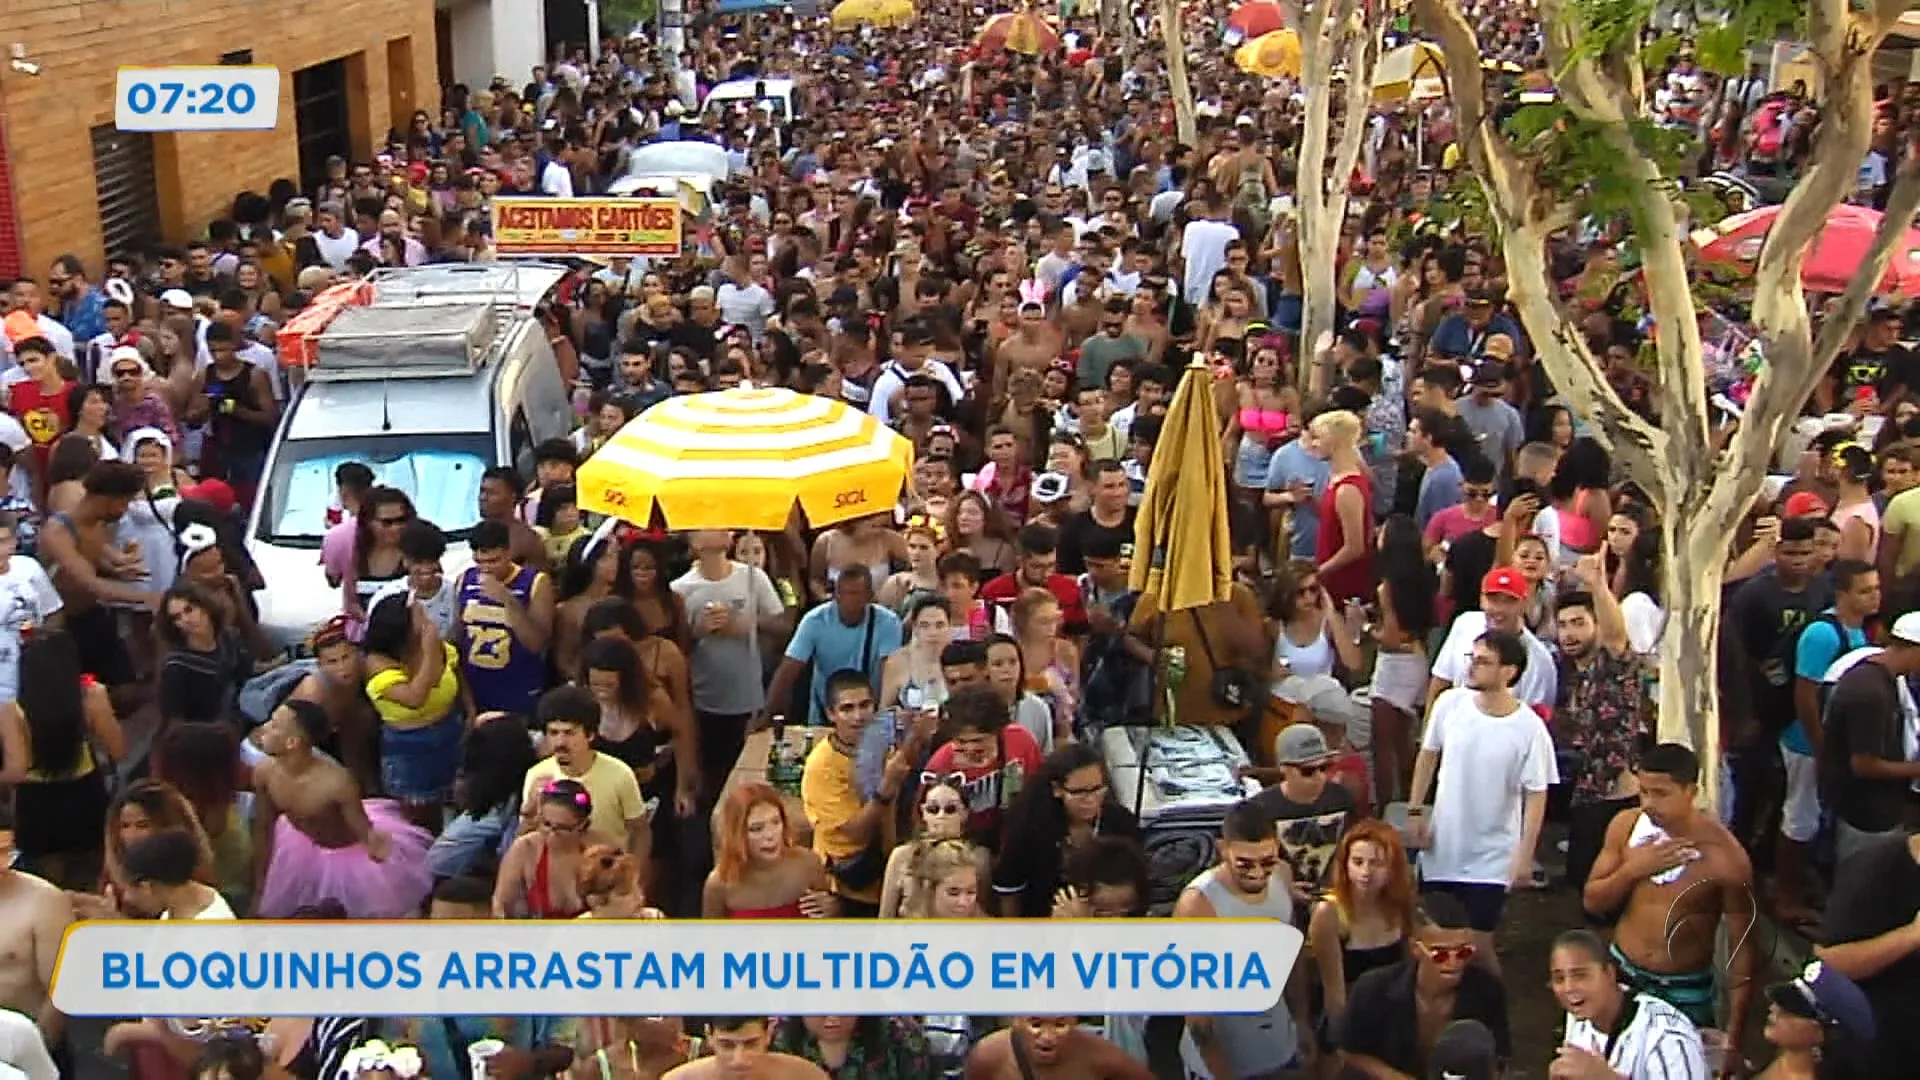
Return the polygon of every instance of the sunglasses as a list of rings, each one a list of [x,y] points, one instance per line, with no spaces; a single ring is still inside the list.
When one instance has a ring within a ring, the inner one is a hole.
[[[115,368],[112,372],[113,377],[118,378],[134,378],[140,376],[140,369],[129,367],[127,368]]]
[[[923,814],[934,816],[956,816],[966,813],[966,808],[962,803],[945,801],[936,801],[923,804],[922,809]]]
[[[1304,777],[1315,777],[1327,772],[1330,767],[1326,764],[1319,764],[1291,766]]]
[[[1456,961],[1463,963],[1470,961],[1477,954],[1477,948],[1471,944],[1465,944],[1450,946],[1436,946],[1417,942],[1415,943],[1426,956],[1436,963],[1445,964]]]

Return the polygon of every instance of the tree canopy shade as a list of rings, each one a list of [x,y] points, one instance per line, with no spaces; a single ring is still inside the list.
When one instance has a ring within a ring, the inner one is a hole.
[[[1907,0],[1849,4],[1848,0],[1731,0],[1695,39],[1697,60],[1728,75],[1740,73],[1747,44],[1798,30],[1826,77],[1813,149],[1759,255],[1752,284],[1752,324],[1766,358],[1736,430],[1721,444],[1712,429],[1694,276],[1686,250],[1688,213],[1680,182],[1682,163],[1699,152],[1691,134],[1661,129],[1649,115],[1647,72],[1666,62],[1678,39],[1641,40],[1657,5],[1651,0],[1540,0],[1538,10],[1556,93],[1555,103],[1523,106],[1503,125],[1479,75],[1481,51],[1472,25],[1455,0],[1413,0],[1419,23],[1445,53],[1461,152],[1482,187],[1507,267],[1509,295],[1547,373],[1660,510],[1664,558],[1660,587],[1668,618],[1660,645],[1660,738],[1690,743],[1710,762],[1717,758],[1720,734],[1716,680],[1720,602],[1730,539],[1759,494],[1770,462],[1862,313],[1898,239],[1920,205],[1920,168],[1910,150],[1903,156],[1871,254],[1815,337],[1800,277],[1805,252],[1833,209],[1856,188],[1859,167],[1869,148],[1874,113],[1871,56],[1910,4]],[[1558,305],[1546,250],[1549,239],[1591,215],[1627,223],[1652,323],[1652,420],[1635,413],[1617,396],[1579,329]]]

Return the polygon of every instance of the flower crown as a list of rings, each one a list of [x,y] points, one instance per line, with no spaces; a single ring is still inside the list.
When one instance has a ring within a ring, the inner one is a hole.
[[[424,1075],[424,1061],[419,1051],[412,1046],[390,1045],[380,1040],[372,1040],[348,1052],[337,1074],[338,1080],[346,1080],[375,1072],[385,1071],[402,1080],[413,1080]]]
[[[908,532],[917,531],[923,531],[932,535],[936,543],[942,543],[945,539],[945,525],[938,519],[930,515],[922,513],[917,513],[908,517],[905,523],[904,531]]]

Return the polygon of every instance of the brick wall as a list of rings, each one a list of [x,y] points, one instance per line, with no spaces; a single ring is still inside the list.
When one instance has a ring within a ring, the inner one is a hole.
[[[26,269],[39,274],[61,252],[77,252],[97,274],[103,261],[89,135],[92,126],[113,122],[116,64],[215,64],[223,53],[251,48],[254,63],[275,65],[282,73],[278,128],[274,131],[167,134],[154,137],[162,222],[168,239],[183,240],[226,212],[239,190],[264,191],[273,178],[298,176],[292,74],[297,69],[364,51],[364,63],[349,65],[360,78],[349,82],[357,140],[379,137],[390,127],[387,42],[408,37],[417,105],[435,103],[434,0],[6,0],[6,28],[0,32],[0,65],[6,64],[5,48],[19,42],[42,71],[30,77],[0,66],[0,107],[7,119],[6,156]]]

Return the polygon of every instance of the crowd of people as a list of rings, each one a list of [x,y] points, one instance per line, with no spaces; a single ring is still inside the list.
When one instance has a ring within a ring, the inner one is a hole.
[[[690,107],[655,46],[640,36],[486,88],[454,87],[371,159],[246,194],[190,245],[56,263],[5,288],[0,539],[0,963],[0,1065],[35,1079],[79,1075],[48,985],[63,929],[87,918],[1276,918],[1308,939],[1282,999],[1259,1016],[528,1018],[122,1020],[103,1045],[138,1078],[470,1077],[469,1046],[500,1040],[485,1075],[627,1078],[1446,1077],[1893,1077],[1920,1047],[1920,842],[1912,839],[1920,646],[1920,374],[1896,305],[1875,308],[1818,398],[1853,415],[1815,438],[1728,548],[1725,761],[1655,740],[1662,552],[1656,511],[1559,398],[1509,307],[1498,244],[1427,213],[1456,179],[1445,101],[1385,105],[1372,117],[1337,263],[1341,313],[1328,392],[1309,396],[1293,186],[1301,93],[1232,69],[1213,8],[1190,16],[1198,144],[1178,142],[1148,21],[1117,37],[1076,16],[1041,56],[969,47],[980,16],[939,2],[905,31],[835,31],[810,18],[696,14],[683,60],[701,91],[728,79],[797,76],[796,102]],[[472,528],[450,536],[362,462],[341,466],[321,560],[340,612],[292,650],[263,631],[244,526],[281,413],[303,380],[276,355],[275,332],[327,286],[387,267],[492,259],[488,210],[494,196],[604,193],[643,144],[680,139],[724,146],[733,171],[689,223],[681,257],[579,263],[540,312],[561,375],[584,390],[579,431],[538,446],[533,472],[489,471]],[[745,386],[781,386],[859,406],[914,443],[913,481],[898,510],[828,528],[678,532],[581,514],[573,473],[629,419],[670,396]],[[1197,379],[1219,415],[1237,579],[1229,600],[1176,613],[1129,589],[1136,520],[1171,396]],[[1110,761],[1106,734],[1171,724],[1231,733],[1245,785],[1197,861],[1181,867]],[[1658,108],[1723,159],[1790,175],[1804,155],[1805,92],[1703,74],[1682,51],[1661,77]],[[1500,962],[1509,896],[1566,888],[1579,904],[1544,973],[1566,1021],[1547,1057],[1517,1057],[1508,1000],[1542,976]],[[1559,249],[1555,274],[1625,401],[1647,400],[1638,328],[1612,282],[1620,245],[1605,235]],[[1537,84],[1545,69],[1531,12],[1494,3],[1479,18],[1496,90]],[[1754,927],[1762,916],[1818,941],[1818,960],[1768,989]],[[1727,769],[1726,815],[1701,807],[1702,770]]]

